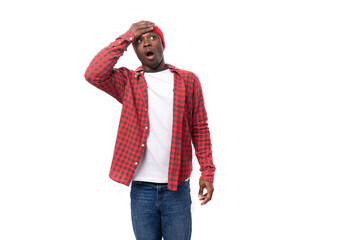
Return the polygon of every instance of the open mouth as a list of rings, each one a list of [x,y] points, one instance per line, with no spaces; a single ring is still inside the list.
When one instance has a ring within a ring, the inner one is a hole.
[[[154,58],[154,52],[150,51],[148,51],[145,53],[146,57],[146,58],[150,59],[150,60]]]

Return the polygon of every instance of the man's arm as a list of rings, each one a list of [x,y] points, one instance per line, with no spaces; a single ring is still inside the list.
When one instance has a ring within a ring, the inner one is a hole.
[[[200,165],[201,176],[199,182],[199,200],[202,201],[201,205],[205,204],[212,199],[212,195],[214,190],[213,182],[214,178],[215,167],[213,163],[211,143],[210,134],[207,121],[207,117],[202,90],[199,80],[196,77],[196,88],[194,94],[193,120],[192,135],[193,143],[196,155]],[[203,192],[205,188],[207,192],[204,194]]]
[[[124,95],[125,86],[130,73],[129,69],[123,68],[115,69],[114,67],[118,60],[123,54],[126,50],[129,45],[139,36],[144,33],[152,30],[155,25],[153,23],[145,21],[141,21],[133,24],[127,32],[123,34],[119,37],[113,42],[109,45],[100,51],[93,59],[87,69],[85,73],[85,77],[88,82],[111,95],[112,96],[122,103]]]

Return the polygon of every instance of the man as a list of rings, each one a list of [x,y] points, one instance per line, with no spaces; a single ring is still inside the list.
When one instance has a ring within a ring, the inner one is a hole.
[[[131,212],[133,227],[136,238],[148,240],[157,239],[181,240],[190,239],[191,235],[191,204],[189,182],[190,175],[192,171],[192,154],[191,141],[193,142],[195,153],[200,165],[201,176],[199,182],[199,198],[202,206],[211,200],[214,189],[213,184],[215,167],[213,163],[210,136],[200,81],[195,74],[175,67],[165,63],[163,53],[165,46],[165,41],[162,31],[154,23],[147,21],[141,21],[131,25],[130,29],[96,55],[86,70],[85,77],[87,81],[114,97],[123,105],[110,174],[110,178],[120,183],[131,186]],[[116,63],[131,43],[142,65],[134,71],[124,67],[114,68]]]

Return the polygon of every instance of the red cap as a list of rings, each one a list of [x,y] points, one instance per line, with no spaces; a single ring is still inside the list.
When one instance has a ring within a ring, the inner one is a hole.
[[[160,38],[161,38],[164,49],[165,49],[165,43],[163,34],[161,30],[158,26],[156,26],[153,28],[153,32],[154,31],[159,34]]]

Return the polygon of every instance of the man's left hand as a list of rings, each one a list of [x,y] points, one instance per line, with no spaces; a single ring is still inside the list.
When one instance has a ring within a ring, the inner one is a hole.
[[[214,187],[212,182],[205,181],[200,179],[199,182],[199,188],[200,186],[199,193],[199,199],[201,202],[202,200],[201,205],[204,205],[212,199],[212,196],[214,191]],[[204,189],[206,189],[206,193],[204,195]]]

